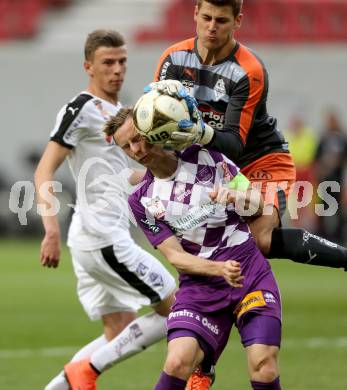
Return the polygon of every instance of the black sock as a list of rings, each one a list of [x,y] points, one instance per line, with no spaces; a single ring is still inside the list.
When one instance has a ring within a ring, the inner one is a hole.
[[[324,266],[336,268],[344,267],[347,271],[347,249],[339,245],[312,234],[303,229],[291,228],[275,228],[272,233],[272,241],[268,258],[275,258],[290,259],[296,262],[314,265]]]

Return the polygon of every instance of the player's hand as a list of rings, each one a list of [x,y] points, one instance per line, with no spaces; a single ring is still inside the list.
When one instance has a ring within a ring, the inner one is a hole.
[[[198,104],[195,98],[190,95],[188,91],[180,81],[176,80],[163,80],[151,83],[144,88],[144,92],[147,93],[153,90],[155,90],[161,94],[168,95],[176,99],[185,100],[189,110],[190,118],[195,124],[200,118],[201,120],[201,115],[198,109]]]
[[[170,138],[165,142],[165,146],[177,151],[184,149],[189,146],[196,143],[204,145],[209,143],[212,139],[214,134],[214,130],[208,125],[204,123],[200,116],[196,121],[184,119],[178,122],[178,126],[179,130],[175,131],[170,134]]]
[[[246,191],[242,190],[237,190],[224,187],[220,187],[212,189],[214,190],[209,193],[210,201],[220,204],[224,206],[224,207],[230,204],[234,204],[235,212],[239,215],[243,217],[256,217],[262,215],[264,207],[264,200],[259,190],[255,188],[250,188]]]
[[[212,202],[220,204],[224,206],[225,206],[231,203],[235,203],[237,196],[237,191],[224,187],[215,187],[209,194],[209,196]]]
[[[144,92],[147,93],[153,90],[155,90],[162,94],[165,94],[171,96],[175,98],[182,99],[187,93],[187,91],[183,84],[177,80],[160,80],[162,81],[153,82],[148,85],[144,88]]]
[[[188,107],[190,118],[189,120],[185,119],[178,122],[178,130],[171,133],[170,138],[165,142],[165,146],[169,149],[180,151],[193,144],[198,143],[204,145],[210,143],[214,134],[214,130],[209,125],[205,124],[200,113],[196,99],[189,94],[187,89],[178,80],[163,80],[152,83],[145,87],[145,92],[148,92],[152,90],[156,90],[160,93],[168,95],[178,99],[184,99]]]
[[[168,147],[169,149],[179,151],[184,149],[193,144],[198,143],[201,138],[202,130],[201,126],[198,125],[189,120],[182,120],[178,122],[179,130],[175,131],[170,134],[170,138],[165,142],[165,147]]]
[[[229,284],[233,287],[238,288],[242,288],[243,286],[242,281],[244,280],[244,276],[241,275],[241,268],[240,263],[234,260],[229,260],[222,263],[223,268],[222,269],[222,275],[228,284]]]
[[[58,267],[60,258],[61,248],[60,233],[48,234],[46,233],[44,238],[41,244],[40,261],[43,266],[51,268],[51,267],[55,268]]]

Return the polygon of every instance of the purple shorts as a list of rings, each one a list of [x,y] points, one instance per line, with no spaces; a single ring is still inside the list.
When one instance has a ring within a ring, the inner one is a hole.
[[[180,337],[192,337],[196,338],[205,355],[205,360],[210,364],[216,364],[228,340],[232,326],[235,322],[240,334],[242,343],[245,347],[256,343],[260,344],[280,346],[281,338],[281,321],[280,317],[281,309],[280,299],[275,299],[273,294],[267,291],[257,291],[245,296],[236,308],[231,305],[223,309],[213,312],[205,313],[190,308],[182,309],[171,312],[167,320],[168,332],[168,341]],[[260,302],[260,297],[264,298]]]

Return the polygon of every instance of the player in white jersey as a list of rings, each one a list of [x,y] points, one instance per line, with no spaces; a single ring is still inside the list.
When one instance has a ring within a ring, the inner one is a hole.
[[[118,97],[126,71],[127,51],[123,37],[117,32],[110,30],[97,30],[88,35],[85,47],[85,60],[84,67],[89,79],[88,87],[60,110],[48,144],[35,173],[38,202],[44,213],[42,217],[45,233],[41,246],[41,265],[49,267],[58,267],[60,255],[60,231],[57,217],[44,191],[48,189],[50,195],[54,195],[54,173],[66,158],[76,182],[77,202],[68,235],[68,243],[78,284],[78,297],[91,320],[102,319],[105,333],[78,351],[62,372],[46,386],[46,390],[61,390],[76,389],[91,390],[96,389],[96,379],[99,374],[119,361],[141,351],[146,347],[165,337],[166,330],[165,321],[171,307],[175,285],[174,279],[159,261],[136,245],[129,233],[129,223],[127,211],[127,188],[141,173],[130,171],[128,158],[119,147],[105,139],[102,128],[109,116],[117,113],[121,106]],[[136,319],[136,312],[144,305],[150,305],[155,310],[151,313]]]

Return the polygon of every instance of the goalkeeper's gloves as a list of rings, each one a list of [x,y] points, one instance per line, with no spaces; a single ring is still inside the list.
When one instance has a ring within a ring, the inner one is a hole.
[[[195,98],[189,95],[187,90],[182,83],[176,80],[160,80],[162,81],[154,82],[145,87],[144,91],[148,92],[152,90],[156,90],[160,93],[165,94],[180,99],[184,99],[188,108],[190,116],[190,120],[185,119],[178,122],[178,126],[179,130],[172,132],[169,139],[165,142],[165,146],[174,150],[181,150],[193,144],[198,143],[204,145],[210,143],[214,135],[214,131],[212,127],[204,123],[200,112],[198,108],[198,104]]]
[[[195,119],[196,113],[198,110],[198,105],[196,99],[191,96],[188,91],[179,80],[174,80],[168,79],[170,80],[162,80],[157,82],[153,82],[148,85],[144,88],[144,92],[147,93],[154,90],[161,94],[167,95],[180,100],[184,99],[188,107],[191,119]]]
[[[162,80],[157,82],[153,82],[148,85],[144,88],[144,92],[147,93],[153,90],[155,90],[162,94],[168,95],[176,98],[180,99],[184,98],[187,94],[187,90],[186,89],[180,81],[168,79],[169,80]]]
[[[189,120],[184,119],[178,122],[178,126],[179,130],[172,132],[169,139],[165,142],[165,146],[169,147],[171,149],[180,151],[186,148],[191,145],[196,143],[204,145],[210,143],[213,137],[214,133],[213,128],[203,122],[202,118],[196,122]]]

